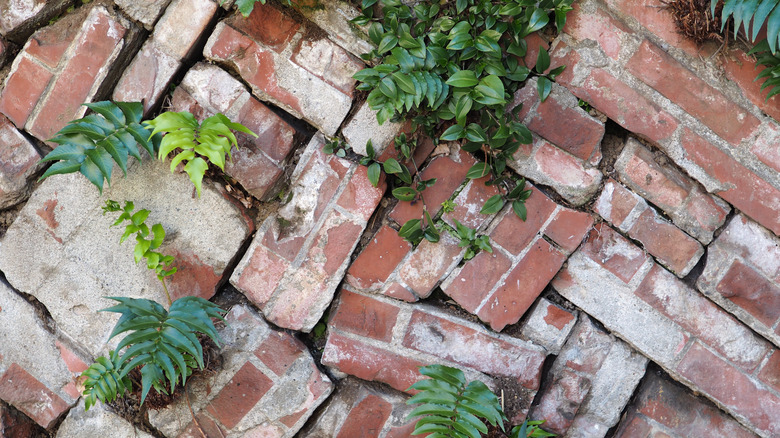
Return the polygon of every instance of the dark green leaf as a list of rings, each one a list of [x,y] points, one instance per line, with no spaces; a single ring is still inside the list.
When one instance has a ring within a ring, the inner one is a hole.
[[[552,82],[547,78],[543,76],[539,76],[537,84],[537,89],[541,102],[544,102],[552,91]]]
[[[477,78],[474,71],[470,70],[460,70],[451,76],[446,82],[449,85],[462,88],[468,87],[472,87],[476,85],[480,82]]]
[[[490,166],[486,163],[477,163],[470,168],[466,175],[466,178],[473,179],[477,179],[481,178],[490,174]]]
[[[413,201],[417,195],[417,191],[410,187],[398,187],[393,190],[392,193],[394,197],[402,201]]]
[[[516,200],[512,202],[512,206],[513,210],[518,217],[523,221],[526,221],[527,217],[527,210],[524,202],[520,200]]]
[[[550,59],[549,54],[546,49],[542,46],[540,46],[536,62],[534,69],[541,74],[545,72],[549,68],[550,64]]]
[[[504,202],[500,194],[499,195],[495,195],[488,199],[480,211],[481,214],[494,214],[501,210],[503,206]]]
[[[367,172],[368,178],[371,184],[375,187],[377,187],[381,173],[380,164],[375,162],[368,166]]]

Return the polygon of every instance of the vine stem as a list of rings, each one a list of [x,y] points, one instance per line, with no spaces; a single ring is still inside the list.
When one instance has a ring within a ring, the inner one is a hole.
[[[160,280],[163,286],[169,305],[169,308],[172,304],[172,301],[166,284],[163,278],[158,279]]]

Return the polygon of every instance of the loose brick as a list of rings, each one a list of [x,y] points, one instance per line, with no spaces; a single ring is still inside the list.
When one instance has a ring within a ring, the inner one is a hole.
[[[275,7],[269,4],[259,4],[254,7],[252,12],[248,18],[234,18],[229,20],[230,26],[242,32],[246,33],[249,37],[266,46],[280,53],[285,49],[301,26],[300,24],[286,13]]]
[[[777,124],[771,123],[765,123],[762,128],[758,137],[751,147],[751,152],[763,163],[780,173],[780,151],[775,146],[780,139],[780,128]],[[772,98],[780,101],[780,98]],[[776,118],[780,119],[780,116]]]
[[[156,24],[151,38],[155,45],[163,49],[167,54],[180,61],[193,55],[193,49],[214,16],[218,7],[216,2],[209,0],[174,0],[165,10],[164,14]]]
[[[579,246],[587,232],[592,228],[593,222],[593,218],[589,214],[568,209],[562,208],[558,212],[553,219],[544,230],[544,234],[550,238],[561,247],[565,251],[571,253]]]
[[[364,221],[368,221],[372,216],[386,188],[383,176],[375,188],[368,178],[367,167],[363,166],[358,166],[338,199],[337,205]]]
[[[180,62],[159,48],[151,41],[147,41],[130,64],[123,74],[114,90],[112,97],[115,101],[143,101],[146,114],[160,102],[160,98],[167,92],[170,82],[180,67]]]
[[[335,314],[330,319],[329,324],[334,328],[367,337],[387,342],[391,341],[393,334],[393,329],[396,323],[399,311],[398,307],[342,289],[338,307]]]
[[[622,182],[668,214],[676,225],[703,243],[709,243],[712,239],[713,232],[723,224],[730,209],[724,202],[706,193],[702,187],[673,166],[658,164],[651,151],[633,139],[629,139],[615,165]]]
[[[484,321],[489,323],[494,330],[501,331],[507,325],[516,323],[533,303],[562,265],[565,260],[565,255],[540,238],[533,245],[523,258],[513,269],[506,278],[503,285],[497,289],[478,311],[477,315]]]
[[[775,350],[769,357],[768,361],[763,366],[758,376],[760,380],[776,390],[780,392],[780,350]]]
[[[480,212],[486,201],[493,196],[499,194],[498,188],[494,185],[489,186],[485,184],[489,179],[487,176],[482,178],[469,181],[454,200],[455,207],[452,212],[444,213],[442,218],[455,228],[456,221],[470,228],[477,229],[481,228],[493,218],[489,215],[481,214]]]
[[[256,356],[278,376],[283,376],[293,364],[297,360],[302,356],[302,352],[306,351],[306,347],[302,342],[286,333],[282,332],[270,332],[266,338],[257,348],[254,353]]]
[[[366,66],[362,61],[326,38],[317,39],[313,38],[302,38],[295,48],[291,59],[298,65],[335,87],[348,96],[352,97],[356,81],[352,76]]]
[[[737,84],[744,94],[751,102],[768,115],[776,120],[780,120],[780,97],[774,96],[767,101],[765,97],[768,93],[769,89],[761,90],[762,81],[755,81],[756,76],[766,67],[758,66],[753,58],[749,56],[742,50],[736,49],[732,49],[727,56],[722,59],[723,67],[726,73],[726,77]]]
[[[713,303],[687,286],[656,264],[636,290],[636,295],[685,329],[748,373],[755,369],[769,351],[769,344],[756,336],[746,327]]]
[[[348,269],[346,280],[351,286],[361,289],[369,290],[381,287],[401,261],[412,248],[410,244],[398,235],[397,231],[384,224]]]
[[[160,16],[171,1],[172,0],[115,0],[115,3],[122,8],[122,10],[135,20],[142,23],[146,29],[150,30]]]
[[[378,436],[388,418],[392,412],[392,405],[380,397],[373,395],[369,395],[357,405],[353,407],[343,425],[342,425],[336,438],[371,437]]]
[[[483,372],[490,375],[516,378],[520,384],[530,389],[537,389],[540,383],[541,369],[545,355],[538,349],[534,349],[502,340],[456,322],[415,310],[412,315],[403,340],[403,345]]]
[[[578,3],[573,5],[574,9],[567,14],[566,26],[563,31],[579,41],[591,40],[596,41],[605,54],[616,61],[622,49],[624,37],[632,32],[625,24],[613,18],[601,8],[591,6],[586,3]]]
[[[715,190],[717,194],[746,214],[776,234],[780,234],[780,216],[776,215],[778,205],[780,205],[780,191],[761,178],[729,155],[722,151],[705,139],[686,129],[683,134],[682,141],[689,159],[695,164],[700,167],[710,176],[722,182],[727,189]]]
[[[16,363],[13,363],[0,378],[0,398],[19,409],[44,428],[49,428],[57,419],[64,412],[70,407],[63,399],[51,391],[42,383]]]
[[[641,242],[646,250],[655,257],[662,264],[667,267],[680,277],[686,276],[696,264],[705,251],[701,244],[670,223],[662,219],[652,208],[647,208],[637,219],[636,223],[628,232],[629,236]]]
[[[746,310],[767,326],[771,326],[778,320],[778,309],[780,309],[780,287],[764,277],[754,269],[736,259],[716,287],[718,292],[738,306]]]
[[[6,117],[0,114],[0,208],[6,208],[22,201],[29,195],[31,179],[39,168],[38,162],[41,157],[31,143],[18,131]]]
[[[419,374],[418,368],[427,364],[401,356],[396,353],[369,345],[331,332],[322,357],[322,363],[327,366],[334,367],[343,372],[365,380],[383,382],[400,391],[405,391],[414,383],[423,377]]]
[[[598,223],[589,234],[587,242],[580,248],[586,255],[626,283],[630,281],[648,258],[642,251],[616,232],[611,227]]]
[[[258,305],[263,306],[269,301],[277,285],[291,264],[263,246],[254,244],[246,253],[251,255],[243,269],[239,271],[238,278],[233,284],[252,301]]]
[[[780,433],[780,425],[775,420],[780,417],[780,398],[726,362],[709,351],[698,343],[694,343],[691,348],[676,368],[684,378],[692,382],[701,391],[707,394],[729,410],[742,417],[758,432],[770,436]]]
[[[720,136],[731,143],[737,145],[754,131],[760,122],[757,118],[730,101],[721,93],[706,83],[657,46],[645,40],[636,53],[626,64],[627,69],[633,74],[702,122]],[[723,109],[720,111],[712,111],[713,107]]]
[[[523,326],[522,331],[522,336],[543,347],[550,353],[557,355],[577,322],[576,314],[557,306],[544,298],[540,298],[531,310],[530,315]]]
[[[45,24],[49,20],[63,13],[70,4],[67,0],[6,0],[0,7],[0,34],[17,43],[22,44],[27,37],[35,28]]]
[[[532,194],[525,202],[529,214],[526,221],[522,221],[513,211],[506,211],[497,226],[490,233],[490,238],[514,255],[519,255],[542,229],[544,225],[555,210],[556,204],[535,187],[531,186]]]
[[[553,379],[551,389],[544,394],[539,403],[534,409],[533,418],[544,419],[544,429],[557,434],[564,434],[571,425],[582,402],[590,389],[590,380],[586,377],[579,375],[568,369],[564,369]]]
[[[61,19],[66,21],[67,25],[47,26],[35,32],[23,48],[24,52],[50,69],[55,70],[60,64],[66,51],[79,33],[80,29],[76,21],[77,17],[73,17],[69,15]]]
[[[464,251],[459,247],[457,241],[447,232],[441,234],[440,242],[434,243],[424,240],[420,243],[412,254],[400,265],[398,270],[399,278],[420,298],[427,298],[436,286],[447,274],[453,270],[461,258]]]
[[[670,433],[674,436],[723,436],[749,438],[756,436],[709,402],[690,393],[679,385],[655,373],[649,373],[638,390],[634,405],[630,406],[626,416],[618,430],[616,437],[655,436],[660,433]],[[649,435],[635,434],[639,423],[644,425],[646,433],[655,432]]]
[[[484,300],[500,281],[512,265],[512,261],[502,252],[495,250],[492,254],[482,250],[472,259],[466,262],[457,274],[449,277],[441,286],[442,290],[453,299],[462,307],[471,313],[475,313]]]
[[[638,205],[640,209],[646,206],[641,197],[632,192],[611,178],[607,180],[602,192],[594,206],[596,212],[602,217],[620,230],[627,231],[627,227],[623,226],[624,222]]]
[[[54,74],[22,55],[6,79],[0,98],[0,111],[18,127],[23,128],[39,99],[43,94]]]

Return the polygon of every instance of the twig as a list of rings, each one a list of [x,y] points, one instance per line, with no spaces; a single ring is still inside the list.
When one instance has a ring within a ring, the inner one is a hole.
[[[193,410],[189,399],[188,390],[187,386],[184,387],[185,397],[186,401],[194,423],[198,429],[200,433],[203,438],[208,438],[207,436],[201,427],[201,426],[198,420],[195,415]]]

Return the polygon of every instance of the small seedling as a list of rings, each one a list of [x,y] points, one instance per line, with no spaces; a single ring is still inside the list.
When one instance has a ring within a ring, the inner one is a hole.
[[[455,220],[456,226],[454,236],[459,239],[459,247],[466,247],[467,249],[463,258],[465,260],[469,260],[476,256],[479,252],[483,250],[489,253],[493,252],[488,235],[483,235],[477,236],[476,230],[468,227]]]

